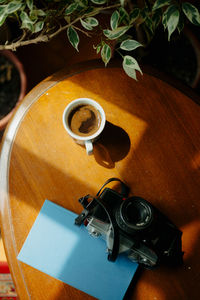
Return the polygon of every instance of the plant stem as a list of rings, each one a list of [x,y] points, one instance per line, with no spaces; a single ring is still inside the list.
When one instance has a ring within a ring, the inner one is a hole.
[[[124,58],[124,54],[123,56],[122,54],[118,49],[120,48],[114,50],[122,57],[123,58]]]
[[[17,41],[13,43],[2,45],[0,45],[0,50],[5,50],[3,49],[12,50],[16,50],[18,47],[27,45],[31,44],[35,44],[41,42],[47,42],[49,41],[60,33],[76,23],[80,21],[80,19],[88,17],[94,14],[94,12],[90,12],[92,13],[87,13],[84,15],[78,17],[71,22],[71,23],[61,27],[53,33],[51,34],[40,35],[35,38],[27,40],[20,39]],[[98,12],[97,14],[101,13],[101,11],[113,9],[117,7],[120,7],[120,4],[116,4],[110,6],[98,8],[97,9],[96,11]],[[84,30],[83,32],[87,35],[87,34]],[[82,30],[80,29],[79,29],[80,31]]]
[[[77,30],[78,31],[82,32],[84,34],[88,37],[91,37],[91,35],[87,32],[83,30],[78,27],[73,25],[73,28]]]

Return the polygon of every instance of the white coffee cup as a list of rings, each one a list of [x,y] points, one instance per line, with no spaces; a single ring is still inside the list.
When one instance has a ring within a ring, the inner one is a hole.
[[[99,137],[105,126],[106,120],[104,109],[100,106],[101,105],[92,99],[88,98],[78,98],[68,104],[63,113],[63,123],[64,127],[68,133],[75,141],[77,143],[81,145],[85,145],[87,154],[89,155],[93,153],[93,142],[97,140]],[[95,133],[94,133],[89,136],[83,136],[76,134],[71,130],[69,122],[69,116],[72,111],[72,110],[81,105],[90,105],[94,107],[99,113],[101,118],[100,125]]]

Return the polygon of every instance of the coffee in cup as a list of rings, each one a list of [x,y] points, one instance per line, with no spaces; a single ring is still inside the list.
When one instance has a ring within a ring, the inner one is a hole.
[[[105,126],[106,120],[105,113],[102,107],[97,102],[92,99],[86,98],[79,98],[74,100],[68,104],[63,113],[63,123],[64,127],[68,133],[75,141],[77,143],[81,145],[85,145],[87,154],[89,155],[93,153],[93,142],[98,139]]]
[[[79,105],[73,109],[69,115],[68,120],[69,126],[72,132],[80,136],[90,136],[96,132],[99,128],[101,123],[101,116],[99,112],[94,106],[87,104],[81,104],[83,105]]]

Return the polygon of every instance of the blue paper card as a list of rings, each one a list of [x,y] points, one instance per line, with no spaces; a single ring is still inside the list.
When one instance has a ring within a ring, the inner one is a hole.
[[[106,242],[100,238],[91,237],[84,226],[79,227],[73,224],[77,215],[66,209],[50,201],[46,200],[18,256],[19,260],[43,272],[101,300],[108,300],[113,299],[118,300],[122,299],[133,277],[138,265],[132,262],[123,255],[119,255],[115,263],[107,261],[106,246]]]

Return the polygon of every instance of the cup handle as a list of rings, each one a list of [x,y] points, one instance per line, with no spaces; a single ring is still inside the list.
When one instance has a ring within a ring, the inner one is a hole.
[[[87,155],[91,155],[93,152],[93,145],[91,141],[85,141],[85,144]]]

